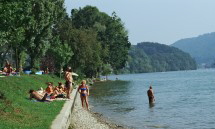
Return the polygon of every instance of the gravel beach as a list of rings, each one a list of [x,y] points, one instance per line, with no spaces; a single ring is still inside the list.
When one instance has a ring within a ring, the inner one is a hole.
[[[102,115],[98,113],[94,113],[85,109],[83,109],[81,105],[81,101],[79,95],[78,95],[75,102],[74,108],[72,112],[71,124],[69,128],[70,129],[125,129],[124,127],[114,124],[111,123],[102,117]]]

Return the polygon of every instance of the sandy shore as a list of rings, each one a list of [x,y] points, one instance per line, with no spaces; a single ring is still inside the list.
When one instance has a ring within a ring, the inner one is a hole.
[[[101,114],[97,113],[94,113],[85,109],[83,109],[81,105],[81,101],[79,96],[78,94],[74,107],[74,111],[73,109],[72,115],[71,124],[69,128],[72,129],[125,129],[124,127],[111,123],[106,119],[103,118]]]

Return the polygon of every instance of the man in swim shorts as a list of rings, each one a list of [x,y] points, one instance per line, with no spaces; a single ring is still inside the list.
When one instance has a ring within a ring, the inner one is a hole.
[[[65,81],[66,79],[65,86],[66,90],[67,98],[70,99],[70,95],[72,90],[72,84],[73,80],[72,75],[72,71],[71,67],[68,67],[66,71],[65,72]]]
[[[154,95],[152,88],[152,86],[150,86],[148,91],[147,92],[148,97],[150,105],[152,102],[153,104],[155,100]]]

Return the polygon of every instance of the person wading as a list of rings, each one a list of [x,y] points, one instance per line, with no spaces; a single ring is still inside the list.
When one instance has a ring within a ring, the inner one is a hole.
[[[153,91],[152,86],[150,86],[148,91],[147,92],[148,97],[150,105],[152,103],[154,103],[155,99]]]

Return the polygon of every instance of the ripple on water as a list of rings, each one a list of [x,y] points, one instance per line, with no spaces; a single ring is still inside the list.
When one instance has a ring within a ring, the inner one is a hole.
[[[125,82],[121,81],[113,81],[105,83],[101,83],[100,85],[92,86],[91,91],[92,96],[90,96],[92,104],[96,106],[94,109],[96,109],[107,117],[120,124],[127,125],[128,127],[132,127],[136,129],[153,129],[157,128],[176,129],[192,129],[211,128],[211,129],[215,127],[215,121],[214,117],[215,111],[215,105],[214,101],[215,95],[215,69],[210,70],[183,71],[175,72],[153,73],[118,75],[117,76],[119,79],[126,80]],[[155,105],[151,106],[148,103],[148,99],[146,93],[151,82],[155,93],[156,102]],[[116,76],[110,76],[109,78],[115,80]]]
[[[144,127],[149,128],[159,128],[166,129],[171,128],[169,126],[165,125],[147,125]]]
[[[118,107],[114,109],[114,112],[118,112],[127,113],[132,111],[135,110],[135,107],[128,107],[126,108]]]

